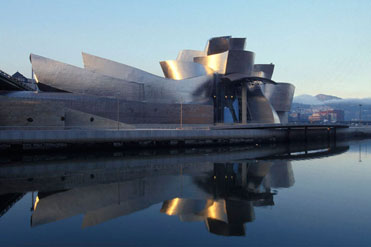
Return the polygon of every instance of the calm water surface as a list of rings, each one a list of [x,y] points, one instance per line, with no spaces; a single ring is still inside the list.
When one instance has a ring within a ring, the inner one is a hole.
[[[0,170],[0,228],[1,232],[0,245],[7,246],[23,245],[46,246],[83,246],[87,245],[108,246],[219,246],[371,246],[371,153],[371,140],[349,143],[278,146],[256,146],[200,149],[100,152],[77,154],[31,154],[2,156]]]

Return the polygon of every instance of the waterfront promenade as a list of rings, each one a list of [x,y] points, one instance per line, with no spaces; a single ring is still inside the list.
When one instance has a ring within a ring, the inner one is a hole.
[[[352,137],[360,137],[366,133],[371,134],[370,130],[365,130],[358,128],[350,128],[346,125],[318,125],[288,124],[284,125],[276,124],[252,124],[248,125],[218,125],[197,127],[169,128],[159,128],[125,129],[77,129],[55,130],[50,129],[46,130],[34,129],[10,129],[0,130],[0,141],[3,149],[12,148],[23,149],[25,145],[36,149],[40,147],[44,148],[49,145],[66,145],[73,144],[86,145],[105,144],[117,146],[157,146],[208,145],[225,145],[243,143],[275,143],[295,141],[309,141],[313,140],[334,141],[345,138]]]

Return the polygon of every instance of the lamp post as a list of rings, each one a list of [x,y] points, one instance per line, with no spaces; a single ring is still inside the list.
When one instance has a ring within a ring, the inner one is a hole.
[[[359,125],[361,125],[362,117],[362,104],[359,104]]]
[[[183,97],[181,97],[180,102],[180,129],[183,129]]]
[[[119,103],[119,98],[115,98],[117,99],[117,130],[121,129],[120,128],[120,123],[119,119],[120,117],[119,118],[120,111],[119,107],[120,101]]]

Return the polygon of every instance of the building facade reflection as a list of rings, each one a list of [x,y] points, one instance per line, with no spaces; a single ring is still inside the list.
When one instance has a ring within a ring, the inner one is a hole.
[[[273,160],[269,161],[261,160],[250,160],[242,163],[214,164],[214,168],[212,172],[209,176],[196,178],[195,182],[201,190],[206,191],[208,195],[212,195],[212,199],[208,199],[203,201],[186,198],[177,198],[164,202],[160,211],[168,215],[178,215],[181,221],[204,221],[207,228],[210,232],[220,235],[245,235],[244,224],[255,219],[254,207],[273,206],[275,192],[272,192],[272,188],[284,187],[287,188],[294,185],[294,176],[290,160]]]
[[[125,153],[97,157],[93,155],[62,158],[62,156],[50,160],[34,159],[28,162],[8,162],[0,167],[0,196],[14,195],[7,205],[5,200],[1,208],[11,207],[20,196],[29,191],[38,191],[37,197],[33,200],[31,222],[32,227],[50,223],[77,215],[84,214],[82,227],[88,227],[103,223],[109,220],[139,211],[154,205],[159,205],[161,212],[170,216],[177,216],[182,221],[204,222],[208,231],[215,234],[229,236],[245,235],[245,224],[260,216],[255,214],[255,207],[275,206],[274,199],[277,194],[276,188],[289,188],[295,184],[295,180],[291,160],[319,157],[339,154],[347,150],[347,146],[338,146],[324,149],[319,143],[305,148],[301,146],[237,147],[190,150],[169,150],[162,152],[131,156]]]

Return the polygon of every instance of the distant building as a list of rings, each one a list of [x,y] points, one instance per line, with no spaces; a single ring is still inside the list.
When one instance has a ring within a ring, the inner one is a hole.
[[[308,121],[313,122],[311,123],[316,122],[320,122],[322,119],[322,117],[320,113],[316,112],[317,113],[314,113],[308,117]]]
[[[344,111],[342,110],[337,110],[332,109],[328,110],[325,110],[313,113],[313,114],[308,117],[308,121],[313,122],[330,122],[334,123],[337,122],[344,121]]]
[[[331,114],[330,112],[331,116],[331,121],[334,122],[338,122],[346,120],[344,118],[344,111],[342,110],[332,110]]]
[[[12,79],[13,78],[20,82],[27,83],[34,83],[34,80],[33,79],[29,79],[27,78],[19,72],[17,71],[16,73],[12,75]]]
[[[17,72],[12,75],[11,78],[15,80],[25,87],[29,90],[37,91],[37,88],[35,80],[31,79],[28,78],[24,76],[24,75],[17,71]]]

